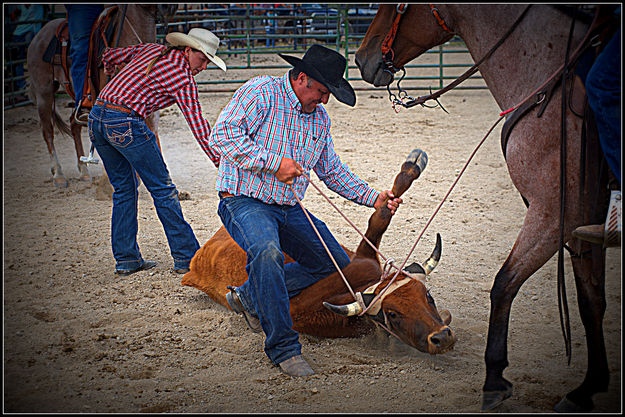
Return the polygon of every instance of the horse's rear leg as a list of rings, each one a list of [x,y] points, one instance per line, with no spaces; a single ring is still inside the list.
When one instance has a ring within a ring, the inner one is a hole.
[[[81,137],[82,126],[72,121],[71,124],[71,133],[74,141],[77,158],[77,166],[80,173],[80,180],[85,181],[90,181],[91,177],[89,173],[87,164],[85,162],[81,161],[81,157],[85,155]]]
[[[581,248],[581,253],[588,254],[580,258],[572,258],[572,262],[575,276],[579,310],[582,322],[585,328],[587,348],[587,370],[585,378],[581,385],[566,395],[554,408],[557,412],[590,412],[594,406],[592,397],[595,393],[608,391],[609,371],[603,331],[603,320],[606,308],[605,293],[605,250],[599,245],[592,245],[583,241]],[[574,239],[572,247],[577,248],[577,243]],[[589,255],[591,246],[594,252],[593,256]]]
[[[512,395],[512,384],[503,377],[503,371],[508,366],[507,343],[509,321],[512,303],[522,284],[548,260],[557,250],[558,222],[548,223],[549,216],[543,211],[533,209],[530,204],[523,226],[507,259],[495,278],[490,294],[491,305],[487,343],[485,354],[486,378],[483,388],[483,396],[482,411],[491,410]],[[542,231],[537,235],[536,230]]]
[[[63,173],[54,145],[54,130],[52,105],[51,101],[40,95],[37,98],[37,108],[41,126],[43,138],[46,143],[50,157],[50,166],[54,185],[58,188],[64,188],[68,187],[68,182]]]

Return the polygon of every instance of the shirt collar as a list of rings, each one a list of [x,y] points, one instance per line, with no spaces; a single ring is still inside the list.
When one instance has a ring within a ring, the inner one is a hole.
[[[297,111],[301,112],[301,104],[294,91],[290,82],[289,75],[289,70],[282,76],[282,81],[286,95],[292,106]]]
[[[316,108],[314,112],[310,114],[304,113],[302,112],[302,108],[301,104],[292,87],[289,76],[289,71],[282,76],[282,82],[288,99],[291,103],[292,107],[302,116],[306,117],[311,116],[317,113],[318,109]]]

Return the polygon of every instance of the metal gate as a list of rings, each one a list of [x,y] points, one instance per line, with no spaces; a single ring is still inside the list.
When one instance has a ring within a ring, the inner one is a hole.
[[[227,64],[230,71],[246,70],[253,75],[262,70],[273,72],[290,68],[287,64],[263,64],[267,55],[274,56],[278,53],[301,54],[313,43],[321,44],[341,52],[347,59],[346,77],[354,86],[355,90],[381,90],[364,82],[354,62],[354,55],[377,11],[377,4],[273,4],[265,5],[243,4],[215,4],[209,5],[185,4],[180,6],[173,21],[169,26],[169,30],[186,32],[193,27],[203,27],[214,32],[222,41],[218,54]],[[473,61],[461,39],[455,38],[436,49],[429,51],[406,66],[407,75],[402,81],[402,88],[408,90],[434,90],[442,88],[448,80],[455,80],[467,68],[473,65]],[[199,92],[232,92],[251,77],[246,75],[238,79],[198,80],[198,85],[203,86]],[[468,80],[459,89],[486,89],[482,76],[475,75]],[[220,71],[209,67],[209,71]],[[202,78],[214,78],[210,75]]]
[[[162,23],[157,24],[157,41],[163,43],[165,34],[172,31],[188,32],[192,27],[202,27],[212,31],[223,41],[217,53],[228,64],[229,77],[222,77],[218,69],[211,67],[197,78],[200,93],[232,92],[254,75],[284,71],[291,67],[284,62],[269,59],[278,53],[293,54],[303,54],[312,43],[318,43],[338,51],[345,56],[348,62],[345,75],[356,90],[384,90],[364,83],[354,62],[354,55],[377,11],[377,4],[315,4],[311,3],[293,4],[192,4],[179,4],[177,12],[167,27]],[[402,88],[406,90],[435,90],[441,88],[474,63],[462,41],[457,37],[438,48],[427,52],[406,66],[407,75],[402,81]],[[26,89],[14,87],[27,77],[24,58],[19,51],[26,51],[27,43],[5,42],[4,67],[4,109],[30,104],[28,100],[16,102],[14,97],[23,97]],[[480,75],[472,77],[456,89],[482,89],[486,88]],[[49,20],[65,16],[63,6],[51,4],[47,16]],[[20,66],[24,68],[24,75],[17,75],[15,69]]]

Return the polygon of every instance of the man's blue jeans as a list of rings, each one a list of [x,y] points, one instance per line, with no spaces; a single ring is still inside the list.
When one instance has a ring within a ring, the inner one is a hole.
[[[244,196],[220,198],[218,210],[221,220],[230,235],[247,254],[247,264],[248,282],[235,289],[247,311],[258,316],[266,337],[264,350],[272,362],[276,364],[302,353],[297,331],[292,329],[293,324],[289,311],[289,299],[298,294],[305,288],[336,271],[336,268],[299,205],[295,206],[268,204],[256,199]],[[325,224],[309,214],[341,270],[351,262],[344,250],[334,238]],[[283,252],[292,257],[296,262],[285,265]]]
[[[191,259],[200,246],[190,226],[184,219],[176,188],[171,179],[154,134],[149,129],[143,118],[95,105],[90,114],[88,122],[90,138],[102,160],[109,179],[114,188],[111,233],[112,250],[118,270],[131,270],[143,265],[143,260],[137,242],[138,223],[137,218],[138,190],[139,183],[135,175],[137,173],[152,196],[157,215],[164,228],[176,269],[188,268]]]
[[[70,70],[73,88],[76,96],[76,105],[77,107],[82,97],[87,69],[87,65],[89,48],[89,43],[92,26],[104,9],[103,4],[66,4],[70,42],[70,52],[71,66]]]
[[[601,145],[609,167],[616,177],[620,186],[621,180],[621,76],[621,29],[619,29],[596,59],[586,78],[586,87],[589,104],[594,113]]]

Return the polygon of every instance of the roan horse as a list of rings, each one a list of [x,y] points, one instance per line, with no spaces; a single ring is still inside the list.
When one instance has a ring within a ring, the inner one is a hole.
[[[82,161],[81,157],[85,155],[81,138],[81,125],[75,121],[72,112],[69,125],[60,117],[55,107],[55,94],[61,85],[72,82],[66,75],[58,58],[53,58],[52,63],[44,61],[44,56],[49,44],[56,36],[57,30],[65,19],[59,18],[47,23],[37,34],[28,47],[27,58],[29,81],[29,94],[32,102],[36,103],[43,136],[49,151],[51,162],[51,170],[55,186],[61,188],[68,187],[68,182],[63,173],[54,145],[54,126],[56,125],[62,133],[71,134],[74,141],[77,158],[77,162],[81,180],[89,181],[90,177],[86,162]],[[173,15],[178,5],[134,4],[127,4],[123,14],[121,8],[116,15],[118,21],[112,38],[118,40],[119,47],[140,43],[156,42],[156,21],[160,17],[167,21],[168,17]],[[157,135],[157,129],[159,114],[156,112],[147,119],[148,127]],[[102,69],[99,69],[99,85],[94,86],[96,90],[95,95],[104,87],[106,80]],[[120,24],[123,15],[124,23]],[[122,28],[121,35],[117,32]]]
[[[438,263],[441,255],[441,237],[437,235],[437,244],[429,259],[421,265],[415,263],[403,269],[411,274],[409,278],[405,272],[387,271],[381,266],[377,251],[383,234],[390,223],[392,217],[387,206],[376,210],[370,218],[365,236],[355,252],[343,247],[350,258],[350,264],[341,270],[348,286],[337,271],[307,287],[290,299],[290,313],[295,331],[322,337],[356,337],[371,331],[375,322],[405,343],[423,352],[439,354],[449,351],[454,345],[456,338],[449,326],[451,316],[448,310],[438,310],[423,281]],[[183,278],[181,284],[193,287],[205,292],[215,301],[229,308],[225,297],[228,285],[241,286],[248,278],[246,267],[246,255],[222,226],[195,254],[190,265],[190,270]],[[400,197],[424,169],[427,159],[426,154],[419,150],[413,150],[404,163],[394,182],[392,191],[395,196]],[[362,293],[362,305],[353,299]],[[285,254],[285,263],[294,261]]]
[[[563,97],[561,77],[548,84],[550,76],[571,59],[576,48],[585,37],[591,22],[575,20],[561,8],[543,5],[505,4],[446,4],[442,5],[420,4],[401,5],[381,4],[356,54],[356,61],[364,80],[377,86],[390,86],[396,70],[433,47],[445,43],[457,34],[463,39],[496,102],[502,110],[519,108],[509,115],[508,123],[515,119],[516,125],[505,124],[502,130],[502,145],[511,179],[528,206],[526,217],[511,252],[496,276],[490,293],[491,305],[487,344],[485,353],[486,375],[483,391],[482,410],[490,410],[512,395],[512,384],[502,376],[507,365],[507,336],[511,305],[522,284],[558,251],[561,264],[563,243],[576,250],[571,256],[576,283],[579,308],[586,334],[588,355],[587,373],[581,385],[566,395],[555,407],[555,411],[590,411],[594,406],[591,396],[608,389],[609,377],[602,322],[606,306],[604,285],[605,250],[601,246],[575,240],[571,231],[583,224],[603,223],[608,202],[607,169],[596,140],[582,141],[582,130],[594,124],[584,125],[580,115],[584,106],[584,89],[579,77],[568,77]],[[561,168],[565,168],[564,180],[561,184]],[[563,123],[566,141],[561,139]],[[565,155],[565,164],[560,163],[561,154]],[[521,103],[531,103],[529,107],[517,106]],[[566,202],[560,205],[562,191]],[[585,162],[580,162],[583,152],[586,156]],[[560,264],[558,279],[562,284]],[[492,53],[493,45],[500,46]]]

